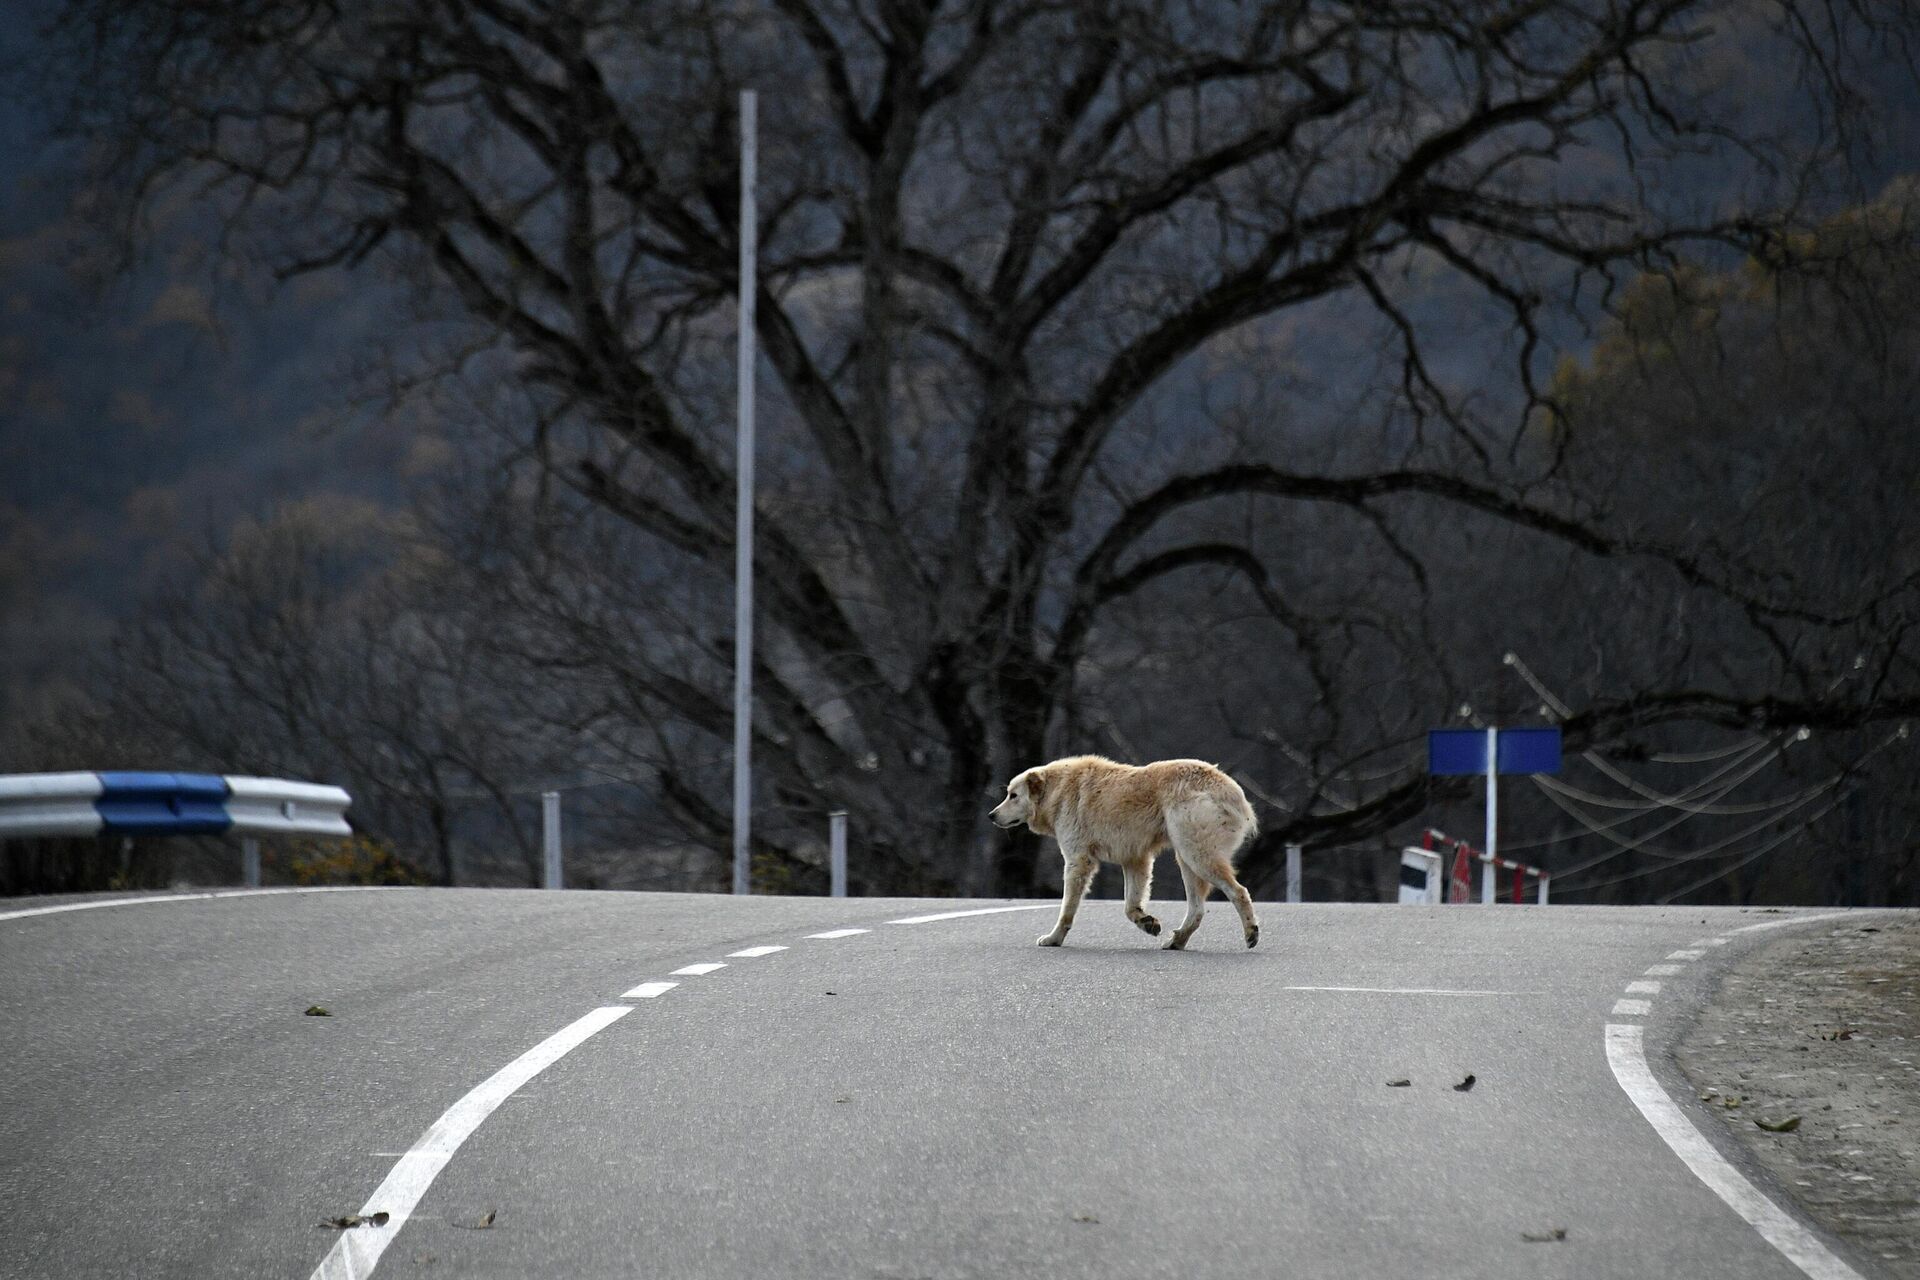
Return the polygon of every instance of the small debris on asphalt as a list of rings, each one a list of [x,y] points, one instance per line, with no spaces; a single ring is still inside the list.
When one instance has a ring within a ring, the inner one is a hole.
[[[1527,1242],[1540,1243],[1565,1241],[1567,1234],[1567,1229],[1563,1227],[1554,1227],[1543,1233],[1531,1233],[1523,1232],[1520,1237]]]
[[[322,1006],[316,1004],[308,1007],[304,1012],[304,1016],[317,1017],[328,1017],[332,1016],[329,1010]]]
[[[497,1215],[497,1210],[489,1210],[480,1218],[473,1222],[454,1222],[452,1225],[466,1229],[478,1230],[491,1228],[495,1223]]]
[[[1469,1073],[1462,1082],[1451,1087],[1456,1091],[1463,1092],[1471,1090],[1476,1082],[1476,1075]]]
[[[1074,1214],[1072,1220],[1077,1223],[1098,1224],[1099,1220],[1096,1215],[1088,1214]]]
[[[324,1229],[346,1230],[363,1226],[371,1226],[378,1227],[386,1225],[390,1216],[386,1211],[380,1211],[370,1215],[353,1214],[329,1219],[316,1225]]]
[[[1410,1087],[1411,1082],[1409,1078],[1400,1078],[1386,1082],[1388,1088],[1397,1088]]]
[[[1794,1115],[1778,1121],[1772,1121],[1759,1117],[1754,1118],[1754,1122],[1757,1127],[1768,1132],[1781,1133],[1793,1132],[1800,1126],[1801,1116]]]

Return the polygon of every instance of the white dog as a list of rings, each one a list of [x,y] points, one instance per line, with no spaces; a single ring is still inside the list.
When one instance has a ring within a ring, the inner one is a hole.
[[[1247,947],[1256,946],[1260,929],[1250,896],[1234,875],[1231,858],[1257,830],[1255,815],[1240,785],[1215,766],[1198,760],[1169,760],[1133,767],[1095,756],[1076,756],[1026,770],[1010,781],[1005,799],[990,812],[991,820],[1004,830],[1024,821],[1036,834],[1056,838],[1064,860],[1063,899],[1055,927],[1037,940],[1042,947],[1062,944],[1099,861],[1119,863],[1124,873],[1125,915],[1150,936],[1160,934],[1160,922],[1144,910],[1155,855],[1171,844],[1188,894],[1186,916],[1164,945],[1168,949],[1182,949],[1203,919],[1207,894],[1216,886],[1238,908]]]

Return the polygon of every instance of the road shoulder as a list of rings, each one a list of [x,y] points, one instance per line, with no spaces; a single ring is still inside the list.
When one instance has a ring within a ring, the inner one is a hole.
[[[1887,1275],[1920,1280],[1920,913],[1888,913],[1790,933],[1752,951],[1731,966],[1677,1050],[1678,1063],[1713,1114],[1816,1222],[1877,1263]]]

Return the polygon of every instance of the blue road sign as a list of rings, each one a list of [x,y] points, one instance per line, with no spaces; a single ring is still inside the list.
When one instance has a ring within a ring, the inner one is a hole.
[[[1494,734],[1497,770],[1499,774],[1559,773],[1561,766],[1561,730],[1557,727],[1521,729],[1501,729]],[[1488,731],[1481,729],[1441,729],[1429,731],[1429,772],[1435,776],[1480,775],[1487,772]]]
[[[1561,729],[1557,727],[1499,730],[1497,734],[1497,771],[1502,774],[1556,774],[1560,772],[1562,759]]]

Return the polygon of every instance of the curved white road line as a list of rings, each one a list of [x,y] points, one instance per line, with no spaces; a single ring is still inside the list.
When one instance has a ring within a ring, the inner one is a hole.
[[[1645,1061],[1642,1024],[1609,1022],[1605,1027],[1606,1055],[1617,1082],[1658,1134],[1700,1180],[1811,1280],[1863,1280],[1857,1271],[1833,1254],[1812,1232],[1772,1201],[1720,1154],[1658,1083]],[[1730,935],[1841,918],[1858,913],[1850,910],[1786,917],[1725,931]],[[1613,1016],[1645,1016],[1651,1012],[1650,1000],[1621,998],[1613,1007]],[[1705,954],[1705,949],[1725,945],[1728,935],[1695,941],[1693,950],[1673,953],[1668,959],[1694,960]],[[1650,995],[1661,990],[1658,982],[1632,982],[1626,989]],[[1681,965],[1656,965],[1647,972],[1677,973]]]
[[[438,1174],[465,1140],[502,1102],[540,1072],[596,1033],[633,1011],[633,1005],[599,1007],[554,1034],[494,1074],[449,1108],[396,1164],[358,1213],[365,1218],[381,1212],[389,1215],[382,1225],[347,1228],[314,1272],[310,1280],[361,1280],[371,1275],[380,1258]]]
[[[1607,1058],[1618,1083],[1659,1135],[1695,1175],[1811,1280],[1863,1280],[1859,1273],[1835,1256],[1807,1229],[1781,1209],[1732,1166],[1694,1126],[1655,1079],[1645,1061],[1641,1025],[1609,1023],[1605,1029]]]
[[[0,913],[0,921],[29,917],[103,908],[143,905],[155,903],[242,897],[322,893],[384,891],[413,887],[392,885],[351,885],[246,889],[150,895],[72,903]]]

